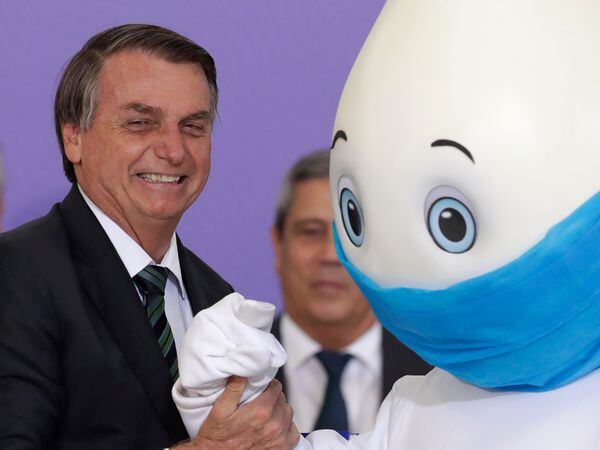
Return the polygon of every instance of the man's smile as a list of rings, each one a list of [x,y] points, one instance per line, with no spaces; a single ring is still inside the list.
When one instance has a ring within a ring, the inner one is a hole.
[[[154,173],[140,173],[135,175],[142,180],[149,183],[155,183],[180,184],[188,177],[184,175],[170,175]]]

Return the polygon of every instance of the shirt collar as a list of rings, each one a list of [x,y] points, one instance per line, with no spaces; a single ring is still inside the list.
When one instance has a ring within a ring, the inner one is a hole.
[[[359,360],[368,367],[374,373],[380,373],[382,370],[382,337],[383,333],[381,324],[376,320],[375,323],[364,333],[347,347],[344,351]]]
[[[299,327],[288,315],[284,313],[281,319],[281,329],[282,343],[288,354],[288,360],[285,364],[292,370],[296,370],[297,367],[302,364],[310,358],[316,353],[321,350],[321,346]]]
[[[288,359],[287,364],[293,371],[323,348],[297,325],[290,316],[284,313],[281,319],[281,327],[282,343],[288,354]],[[351,355],[362,362],[374,373],[380,373],[382,365],[382,354],[381,350],[382,338],[382,328],[380,323],[376,321],[369,329],[342,351]]]
[[[148,265],[153,264],[168,268],[175,277],[181,291],[183,284],[182,275],[179,260],[176,236],[173,232],[170,244],[160,264],[156,263],[138,243],[131,237],[87,197],[80,185],[78,185],[79,190],[83,198],[97,219],[113,245],[124,265],[131,279]]]

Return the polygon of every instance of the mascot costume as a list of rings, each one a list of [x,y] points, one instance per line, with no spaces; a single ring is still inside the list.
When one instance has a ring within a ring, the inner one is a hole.
[[[426,376],[401,378],[382,404],[373,432],[344,439],[331,430],[316,431],[300,441],[297,449],[516,450],[600,449],[600,296],[600,0],[388,0],[350,73],[339,105],[332,142],[330,184],[335,213],[334,229],[338,254],[384,326],[436,368]],[[231,373],[251,377],[244,401],[252,398],[264,388],[286,355],[268,331],[271,312],[265,305],[234,294],[195,318],[180,359],[180,379],[172,391],[191,433],[195,433]]]

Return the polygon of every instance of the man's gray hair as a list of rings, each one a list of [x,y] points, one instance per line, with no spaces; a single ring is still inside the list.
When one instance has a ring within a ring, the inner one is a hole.
[[[89,130],[93,121],[98,99],[98,77],[105,61],[109,56],[125,51],[140,50],[157,56],[173,63],[189,63],[197,65],[205,74],[209,87],[211,99],[211,122],[216,113],[218,94],[215,63],[211,55],[204,49],[191,40],[173,31],[159,26],[143,24],[126,24],[100,32],[87,41],[82,48],[68,63],[62,76],[55,98],[55,127],[62,155],[65,175],[72,183],[76,182],[74,167],[66,156],[62,136],[62,126],[66,124],[78,125],[82,132]]]
[[[300,182],[313,179],[328,178],[329,174],[330,156],[330,150],[322,150],[311,153],[305,156],[295,163],[293,167],[288,172],[280,189],[276,206],[276,211],[274,224],[280,236],[282,236],[285,223],[293,198],[295,185]]]

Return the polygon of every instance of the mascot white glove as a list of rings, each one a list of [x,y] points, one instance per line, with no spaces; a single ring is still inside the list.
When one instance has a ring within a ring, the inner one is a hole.
[[[246,299],[238,293],[232,293],[211,307],[200,312],[195,316],[183,340],[183,344],[178,356],[179,378],[172,388],[172,396],[190,436],[195,436],[206,418],[215,401],[220,397],[230,376],[235,375],[248,378],[248,383],[242,397],[242,404],[251,401],[264,391],[279,369],[287,361],[287,354],[281,345],[270,332],[276,307],[268,303]]]

